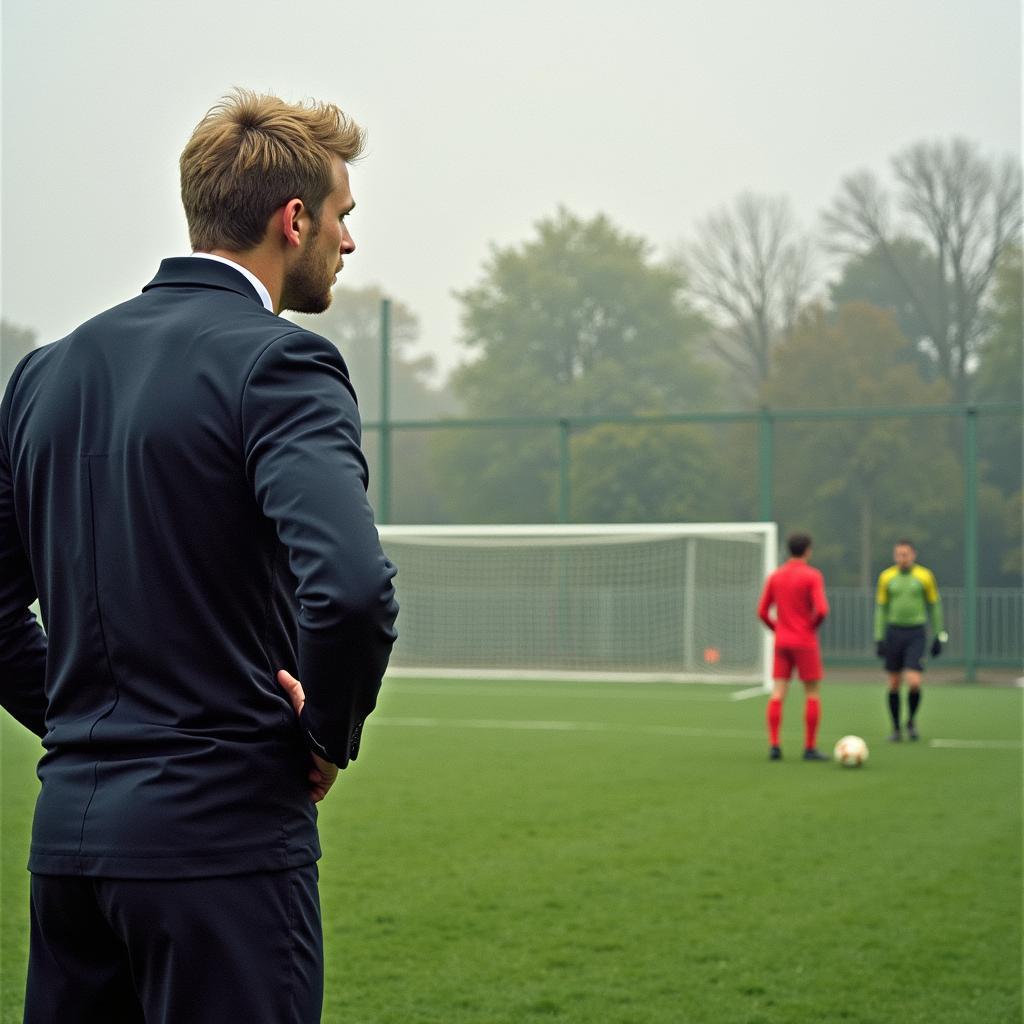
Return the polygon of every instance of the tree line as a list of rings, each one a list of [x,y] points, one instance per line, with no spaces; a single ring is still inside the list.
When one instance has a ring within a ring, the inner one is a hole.
[[[584,218],[563,207],[537,222],[523,243],[490,249],[475,284],[458,294],[464,360],[440,387],[431,386],[432,362],[412,354],[419,333],[415,314],[400,302],[393,303],[391,416],[395,419],[660,415],[664,413],[908,406],[1022,401],[1021,172],[1016,159],[990,160],[965,140],[916,143],[893,155],[887,180],[863,170],[844,178],[813,231],[799,226],[787,198],[745,194],[700,221],[691,237],[665,256],[603,215]],[[775,435],[774,508],[783,530],[802,528],[815,535],[816,560],[835,584],[869,585],[898,536],[912,535],[926,563],[952,584],[963,576],[964,424],[956,416],[780,423]],[[574,431],[570,441],[572,520],[581,522],[746,520],[757,517],[757,425],[725,421],[666,425],[601,424]],[[393,519],[408,522],[528,522],[554,519],[559,485],[558,437],[548,427],[395,432]],[[1018,416],[983,417],[979,425],[979,578],[984,585],[1020,585],[1022,566],[1021,422]],[[379,416],[379,289],[339,289],[332,309],[309,325],[336,342],[347,360],[368,422]],[[15,349],[32,343],[31,333],[3,324],[3,363],[9,374]],[[366,432],[372,467],[378,438]]]

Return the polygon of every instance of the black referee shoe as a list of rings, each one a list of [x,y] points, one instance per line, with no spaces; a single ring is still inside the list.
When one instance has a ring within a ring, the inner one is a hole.
[[[803,753],[803,760],[808,761],[829,761],[830,759],[828,755],[822,753],[814,748],[806,748]]]
[[[782,752],[780,746],[772,746],[770,749],[769,760],[774,761],[782,760]]]

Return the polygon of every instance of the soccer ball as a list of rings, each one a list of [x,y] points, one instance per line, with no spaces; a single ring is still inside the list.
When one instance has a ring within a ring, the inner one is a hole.
[[[867,761],[869,754],[867,745],[863,739],[854,735],[849,735],[839,739],[834,748],[834,759],[841,765],[845,767],[859,767]]]

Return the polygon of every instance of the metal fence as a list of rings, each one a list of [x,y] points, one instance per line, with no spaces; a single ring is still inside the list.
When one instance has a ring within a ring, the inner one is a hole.
[[[975,636],[975,663],[988,667],[1017,669],[1024,672],[1024,591],[1017,588],[978,588],[976,593]],[[821,639],[824,657],[827,663],[835,665],[875,664],[873,634],[874,594],[860,588],[828,587],[830,615],[822,627]],[[959,666],[967,664],[967,652],[964,641],[966,625],[969,621],[966,588],[940,587],[945,623],[951,639],[942,654],[942,663]]]

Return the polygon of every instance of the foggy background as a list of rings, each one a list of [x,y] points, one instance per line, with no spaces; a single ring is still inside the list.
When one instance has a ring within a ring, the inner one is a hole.
[[[518,244],[561,204],[584,218],[600,212],[667,252],[691,234],[695,223],[745,190],[789,197],[800,225],[811,231],[842,177],[864,167],[883,173],[893,152],[914,141],[963,136],[992,158],[1020,151],[1020,15],[1016,0],[862,0],[724,0],[642,0],[629,4],[582,0],[482,4],[468,0],[389,4],[368,3],[103,0],[77,5],[51,0],[4,0],[2,7],[2,308],[5,321],[35,330],[37,343],[54,340],[96,311],[139,292],[164,256],[188,253],[187,235],[178,197],[177,157],[197,120],[233,84],[276,93],[289,100],[313,97],[334,100],[369,130],[368,153],[351,175],[358,208],[350,223],[358,248],[338,284],[355,289],[376,284],[420,318],[416,353],[434,353],[443,372],[458,361],[458,308],[451,292],[474,284],[492,243]]]

